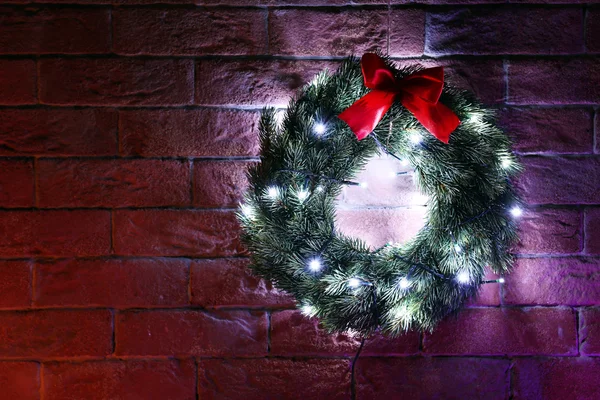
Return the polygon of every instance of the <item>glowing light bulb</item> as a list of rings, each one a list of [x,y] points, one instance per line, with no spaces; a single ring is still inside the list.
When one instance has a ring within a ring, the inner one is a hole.
[[[516,206],[515,206],[510,209],[510,212],[513,217],[519,217],[522,215],[523,211],[520,207]]]
[[[397,172],[393,171],[389,171],[388,173],[388,177],[391,179],[392,179],[398,176]]]
[[[316,123],[314,127],[314,131],[317,135],[321,135],[325,133],[326,129],[326,125],[322,123]]]
[[[509,168],[511,166],[512,162],[512,161],[510,158],[506,157],[502,157],[501,162],[501,167],[505,169]]]
[[[358,186],[364,189],[368,188],[368,182],[360,182]]]
[[[301,311],[305,316],[309,316],[309,317],[314,315],[316,310],[315,309],[313,306],[306,304],[301,307]]]
[[[240,207],[240,209],[243,215],[246,217],[250,219],[254,219],[256,215],[256,213],[254,207],[250,205],[246,204],[242,204]]]
[[[468,273],[469,272],[463,271],[459,273],[458,273],[456,277],[456,280],[460,283],[465,284],[469,282],[470,281],[470,277]]]
[[[277,110],[275,114],[275,120],[277,125],[280,126],[282,125],[286,111],[285,109],[281,110]]]
[[[460,245],[456,244],[455,243],[454,248],[455,252],[457,253],[461,253],[462,251],[462,247]]]
[[[422,139],[421,135],[417,133],[412,133],[409,137],[410,142],[416,145],[421,143]]]
[[[498,282],[502,284],[505,283],[505,279],[504,278],[500,278],[499,277]]]
[[[468,117],[468,122],[473,123],[480,123],[482,122],[482,118],[480,114],[474,113]]]
[[[323,192],[324,189],[323,186],[320,185],[316,187],[316,191],[319,192]]]
[[[407,305],[405,304],[399,307],[397,307],[394,311],[394,317],[400,319],[410,319],[410,312]]]
[[[401,289],[406,289],[410,286],[411,282],[405,277],[403,277],[399,282],[398,284]]]
[[[406,166],[409,165],[409,161],[406,159],[402,159],[400,162],[402,166]]]
[[[274,186],[272,186],[267,189],[267,196],[271,198],[271,199],[275,199],[278,196],[279,192],[278,188]]]
[[[359,287],[360,285],[361,287],[361,280],[357,278],[352,278],[348,280],[348,287],[349,287],[354,289]]]
[[[313,272],[317,272],[321,270],[322,268],[322,263],[320,259],[316,258],[313,259],[308,262],[308,268]]]
[[[297,196],[300,201],[303,201],[308,197],[309,193],[307,190],[301,190],[297,192]]]

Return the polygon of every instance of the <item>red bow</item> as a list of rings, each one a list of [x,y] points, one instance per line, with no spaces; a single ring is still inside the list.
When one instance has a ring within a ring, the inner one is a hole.
[[[372,90],[341,113],[338,117],[347,123],[360,141],[370,134],[389,109],[397,96],[405,108],[409,110],[423,126],[437,138],[443,142],[448,143],[450,135],[456,128],[460,121],[453,111],[438,101],[443,89],[443,67],[435,67],[422,70],[397,81],[380,56],[373,53],[365,53],[361,60],[361,64],[365,86]]]

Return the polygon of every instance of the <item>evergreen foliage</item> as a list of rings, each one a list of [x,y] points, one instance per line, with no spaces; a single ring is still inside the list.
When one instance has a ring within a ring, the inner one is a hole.
[[[335,73],[322,72],[291,101],[281,124],[277,124],[274,109],[265,109],[260,120],[261,162],[249,170],[250,187],[238,214],[243,230],[242,239],[251,253],[252,267],[256,274],[272,281],[275,286],[294,295],[305,314],[318,317],[329,331],[355,331],[367,336],[379,328],[388,335],[397,335],[407,330],[430,330],[445,316],[459,309],[467,299],[475,295],[483,281],[484,266],[500,274],[510,271],[512,260],[509,250],[517,238],[515,221],[509,210],[519,204],[510,181],[521,169],[511,150],[509,138],[495,125],[494,113],[483,108],[470,94],[445,85],[440,101],[454,111],[462,122],[452,134],[447,146],[424,129],[411,113],[396,102],[371,135],[360,142],[337,115],[366,93],[359,60],[350,57]],[[335,227],[335,199],[345,184],[355,184],[351,181],[369,159],[383,151],[409,161],[415,171],[418,187],[430,198],[425,226],[413,240],[401,246],[385,246],[372,251],[360,240],[344,236]],[[399,69],[386,60],[398,80],[418,70],[419,66]],[[420,144],[410,140],[413,133],[420,134]],[[324,124],[325,132],[316,134],[317,124]]]

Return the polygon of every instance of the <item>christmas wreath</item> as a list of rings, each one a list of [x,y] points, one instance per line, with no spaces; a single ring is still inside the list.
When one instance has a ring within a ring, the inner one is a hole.
[[[275,286],[294,295],[301,310],[308,316],[316,316],[329,331],[354,331],[366,336],[378,329],[389,335],[397,335],[407,330],[430,330],[445,316],[459,309],[485,283],[503,282],[502,278],[491,281],[484,281],[484,269],[488,267],[499,275],[509,272],[512,264],[510,248],[517,238],[515,217],[522,213],[511,180],[521,169],[511,150],[509,138],[496,126],[493,112],[485,108],[470,94],[445,84],[442,67],[424,69],[419,66],[396,68],[389,59],[370,52],[360,60],[348,58],[335,73],[322,72],[291,101],[282,121],[278,123],[275,109],[264,109],[260,122],[260,162],[248,169],[249,187],[238,213],[242,229],[242,239],[250,253],[254,272],[273,282]],[[353,179],[369,159],[382,154],[411,164],[419,190],[428,196],[426,224],[413,239],[402,245],[388,244],[372,250],[361,239],[344,236],[336,227],[336,199],[345,185],[362,185]]]

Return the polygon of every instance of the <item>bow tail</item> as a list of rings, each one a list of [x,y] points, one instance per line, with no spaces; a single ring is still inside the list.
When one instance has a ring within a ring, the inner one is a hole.
[[[362,140],[372,132],[393,103],[396,94],[391,92],[378,90],[373,90],[358,100],[345,110],[338,116],[341,120],[345,121],[350,128],[355,134],[358,140]]]
[[[401,101],[404,107],[408,109],[425,128],[441,141],[448,144],[451,133],[456,129],[460,122],[459,118],[454,113],[451,109],[441,103],[431,103],[415,96],[408,95],[403,97]]]

